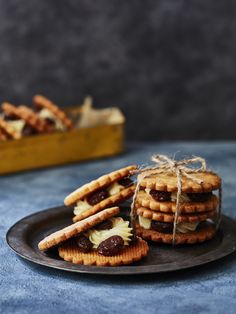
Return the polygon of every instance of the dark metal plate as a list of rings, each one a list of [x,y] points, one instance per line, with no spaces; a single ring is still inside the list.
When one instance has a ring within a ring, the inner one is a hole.
[[[155,244],[150,245],[150,250],[148,256],[141,261],[130,266],[108,267],[102,267],[78,265],[66,262],[59,257],[56,249],[48,253],[40,252],[37,247],[39,241],[49,234],[71,223],[71,210],[63,206],[42,211],[26,217],[19,221],[11,227],[7,233],[6,237],[8,245],[20,256],[32,262],[42,265],[63,270],[74,272],[99,274],[108,275],[135,274],[155,273],[175,271],[198,266],[214,261],[230,254],[236,250],[236,222],[228,217],[223,216],[221,226],[215,238],[207,242],[190,246],[173,247],[165,245]],[[124,206],[123,212],[126,210]]]

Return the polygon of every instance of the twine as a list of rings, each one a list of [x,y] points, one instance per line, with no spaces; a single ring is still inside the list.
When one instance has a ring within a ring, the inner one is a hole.
[[[157,174],[166,173],[171,173],[176,175],[177,181],[176,211],[175,212],[173,228],[173,235],[172,244],[175,245],[176,232],[178,219],[180,211],[180,207],[181,203],[180,201],[180,197],[182,190],[182,177],[185,177],[199,184],[203,183],[202,180],[194,176],[194,174],[202,172],[212,172],[207,170],[206,163],[205,159],[197,156],[189,159],[185,159],[178,161],[171,159],[165,155],[154,155],[151,159],[155,164],[154,166],[150,166],[138,169],[133,171],[133,174],[137,173],[138,175],[137,183],[132,202],[131,207],[131,224],[135,235],[136,233],[135,219],[137,218],[135,204],[136,204],[137,196],[140,189],[140,185],[141,181],[145,178],[151,177]],[[218,214],[216,228],[218,228],[220,223],[221,213],[221,203],[222,191],[220,186],[219,191],[219,199]],[[196,167],[196,164],[200,164],[200,167]]]

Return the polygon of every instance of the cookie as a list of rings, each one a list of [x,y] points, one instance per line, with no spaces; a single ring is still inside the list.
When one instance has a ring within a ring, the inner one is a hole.
[[[107,208],[111,206],[117,205],[122,202],[126,200],[131,197],[134,193],[135,189],[135,186],[131,186],[123,190],[119,193],[115,195],[109,197],[100,202],[79,215],[77,215],[73,217],[73,221],[76,222],[88,217],[100,211],[104,208]]]
[[[102,176],[95,180],[91,181],[91,182],[84,185],[76,190],[70,194],[65,198],[64,203],[66,206],[71,205],[84,198],[95,191],[103,188],[108,186],[112,183],[130,175],[131,171],[137,169],[137,166],[133,165],[120,169],[112,172],[108,174]]]
[[[137,215],[139,215],[143,217],[148,218],[152,220],[164,222],[168,222],[169,223],[174,222],[175,216],[174,214],[171,214],[154,211],[142,207],[136,209]],[[206,212],[190,214],[182,214],[178,216],[178,222],[193,222],[204,221],[209,218],[213,217],[216,213],[216,210],[212,210]]]
[[[204,228],[193,232],[183,233],[176,233],[175,238],[175,244],[192,244],[197,243],[204,242],[211,239],[215,236],[216,232],[216,230],[214,226],[209,224]],[[167,234],[161,233],[157,231],[152,230],[148,230],[143,228],[137,224],[136,227],[136,234],[146,240],[150,240],[156,242],[160,242],[168,244],[172,244],[173,242],[173,235],[171,234]]]
[[[154,211],[158,211],[166,213],[175,213],[176,211],[176,202],[170,201],[164,201],[162,202],[154,200],[151,195],[142,190],[138,192],[136,202],[138,206],[139,207],[143,207]],[[217,208],[219,202],[217,196],[213,195],[206,201],[202,202],[192,202],[194,201],[181,203],[179,212],[185,214],[193,213],[198,212],[203,212],[212,210]]]
[[[200,183],[196,182],[182,175],[182,192],[187,193],[201,193],[210,192],[217,189],[221,186],[221,181],[220,177],[216,174],[212,172],[202,172],[194,173],[194,172],[189,174],[198,179],[203,181]],[[175,174],[169,173],[159,173],[154,175],[150,174],[154,171],[147,171],[148,177],[141,179],[140,186],[146,188],[155,189],[153,190],[172,192],[177,192],[177,178]]]
[[[41,250],[46,250],[63,242],[64,241],[69,239],[75,236],[80,233],[85,231],[102,222],[109,218],[114,216],[118,214],[120,212],[119,207],[113,207],[111,208],[105,209],[94,215],[83,220],[73,224],[53,233],[46,237],[41,241],[39,242],[38,247]]]
[[[61,121],[67,128],[68,129],[72,129],[73,127],[73,122],[66,116],[65,112],[60,109],[57,105],[45,97],[41,95],[35,95],[33,98],[33,102],[36,107],[43,109],[47,109],[53,113],[55,117]]]
[[[19,119],[24,120],[27,125],[28,125],[34,130],[38,133],[48,132],[50,130],[49,129],[46,123],[41,119],[38,116],[34,111],[27,107],[23,105],[17,107],[5,102],[5,103],[2,104],[2,108],[5,114],[16,117]]]
[[[104,266],[114,266],[127,265],[139,260],[146,256],[148,252],[148,246],[146,242],[140,238],[137,238],[137,241],[133,244],[125,248],[121,253],[114,256],[106,256],[100,255],[96,252],[82,253],[76,245],[72,242],[61,245],[58,249],[60,257],[66,261],[71,262],[77,264],[89,265]]]
[[[1,135],[2,133],[1,137],[3,140],[12,139],[19,139],[21,137],[8,122],[2,119],[0,119],[0,125]]]

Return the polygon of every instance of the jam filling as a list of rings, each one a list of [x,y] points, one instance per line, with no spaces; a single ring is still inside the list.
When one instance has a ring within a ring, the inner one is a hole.
[[[100,243],[97,249],[97,252],[101,255],[108,256],[112,256],[116,255],[122,251],[124,247],[124,242],[123,238],[117,235],[114,235],[105,240]]]
[[[162,233],[168,234],[173,233],[173,223],[169,223],[157,221],[152,220],[151,223],[151,229]]]
[[[101,189],[94,192],[87,196],[87,201],[89,205],[93,206],[97,204],[103,200],[109,197],[109,192],[105,189]],[[133,182],[129,177],[125,177],[118,181],[117,182],[118,184],[123,186],[126,188],[132,185],[133,183]]]
[[[20,119],[14,115],[6,114],[5,112],[4,116],[4,120],[7,121],[15,121]]]
[[[95,229],[100,231],[101,230],[109,230],[113,227],[112,222],[111,220],[106,220],[102,222],[97,225],[96,225]]]
[[[150,194],[154,200],[162,202],[163,201],[171,201],[171,194],[170,192],[166,192],[154,190],[152,190],[151,189]]]
[[[87,197],[87,201],[89,205],[93,206],[100,202],[109,196],[109,194],[107,190],[106,190],[100,189],[102,190],[99,190],[91,194]]]
[[[173,223],[171,223],[156,221],[152,220],[151,223],[151,229],[158,232],[168,234],[172,234],[173,232]],[[205,227],[206,225],[206,221],[202,221],[201,223],[200,221],[195,230],[195,231],[199,230]]]
[[[100,255],[109,256],[113,256],[119,254],[124,248],[124,242],[123,238],[117,235],[114,235],[101,242],[96,250]],[[83,253],[87,253],[93,250],[93,245],[91,241],[85,235],[81,234],[79,234],[76,238],[76,242],[79,248]]]
[[[127,188],[128,187],[132,185],[133,185],[133,181],[131,180],[129,176],[125,177],[118,181],[118,184],[123,186]]]
[[[159,191],[155,190],[151,190],[149,194],[151,195],[153,199],[160,202],[171,201],[171,192]],[[212,196],[212,192],[209,192],[205,193],[187,193],[187,197],[191,200],[189,201],[198,202],[204,202],[208,200]]]
[[[209,193],[187,193],[188,198],[189,197],[191,201],[200,202],[204,202],[208,200],[210,200],[208,199],[212,196],[212,192],[207,192]]]
[[[29,125],[27,124],[25,124],[22,130],[22,134],[25,136],[34,135],[38,133],[36,130]]]

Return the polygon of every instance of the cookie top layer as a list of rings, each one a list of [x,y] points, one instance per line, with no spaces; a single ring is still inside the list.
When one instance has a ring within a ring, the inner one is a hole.
[[[164,201],[162,202],[154,200],[151,195],[146,193],[146,192],[142,190],[138,192],[137,199],[136,201],[139,206],[140,207],[144,207],[148,209],[150,209],[154,211],[158,211],[166,213],[175,213],[176,211],[176,202],[170,201]],[[180,213],[188,213],[203,212],[211,210],[216,209],[218,205],[218,200],[217,196],[213,195],[206,201],[202,202],[184,202],[180,204]]]
[[[71,238],[82,232],[83,232],[104,221],[118,214],[120,211],[119,207],[111,207],[113,208],[108,208],[103,210],[96,214],[85,219],[68,226],[60,230],[53,233],[46,237],[41,241],[39,242],[38,247],[41,250],[46,250],[52,247],[61,243],[66,240]]]
[[[204,172],[194,173],[194,172],[189,174],[198,179],[202,180],[202,183],[196,182],[182,175],[182,192],[189,193],[197,193],[210,192],[219,188],[221,184],[221,179],[217,174],[210,172]],[[152,175],[150,171],[146,174],[150,176],[141,179],[140,186],[160,191],[175,192],[177,191],[177,179],[175,174],[163,173]]]
[[[65,112],[60,109],[57,105],[45,97],[41,95],[35,95],[33,98],[33,103],[34,103],[36,107],[43,108],[45,108],[52,112],[68,129],[71,129],[73,126],[73,122],[66,116]]]
[[[84,185],[73,192],[66,197],[64,201],[65,205],[71,205],[84,198],[91,193],[97,190],[108,186],[112,183],[121,179],[129,175],[130,175],[131,171],[137,169],[137,165],[131,165],[102,176],[95,180],[91,181],[91,182]]]

